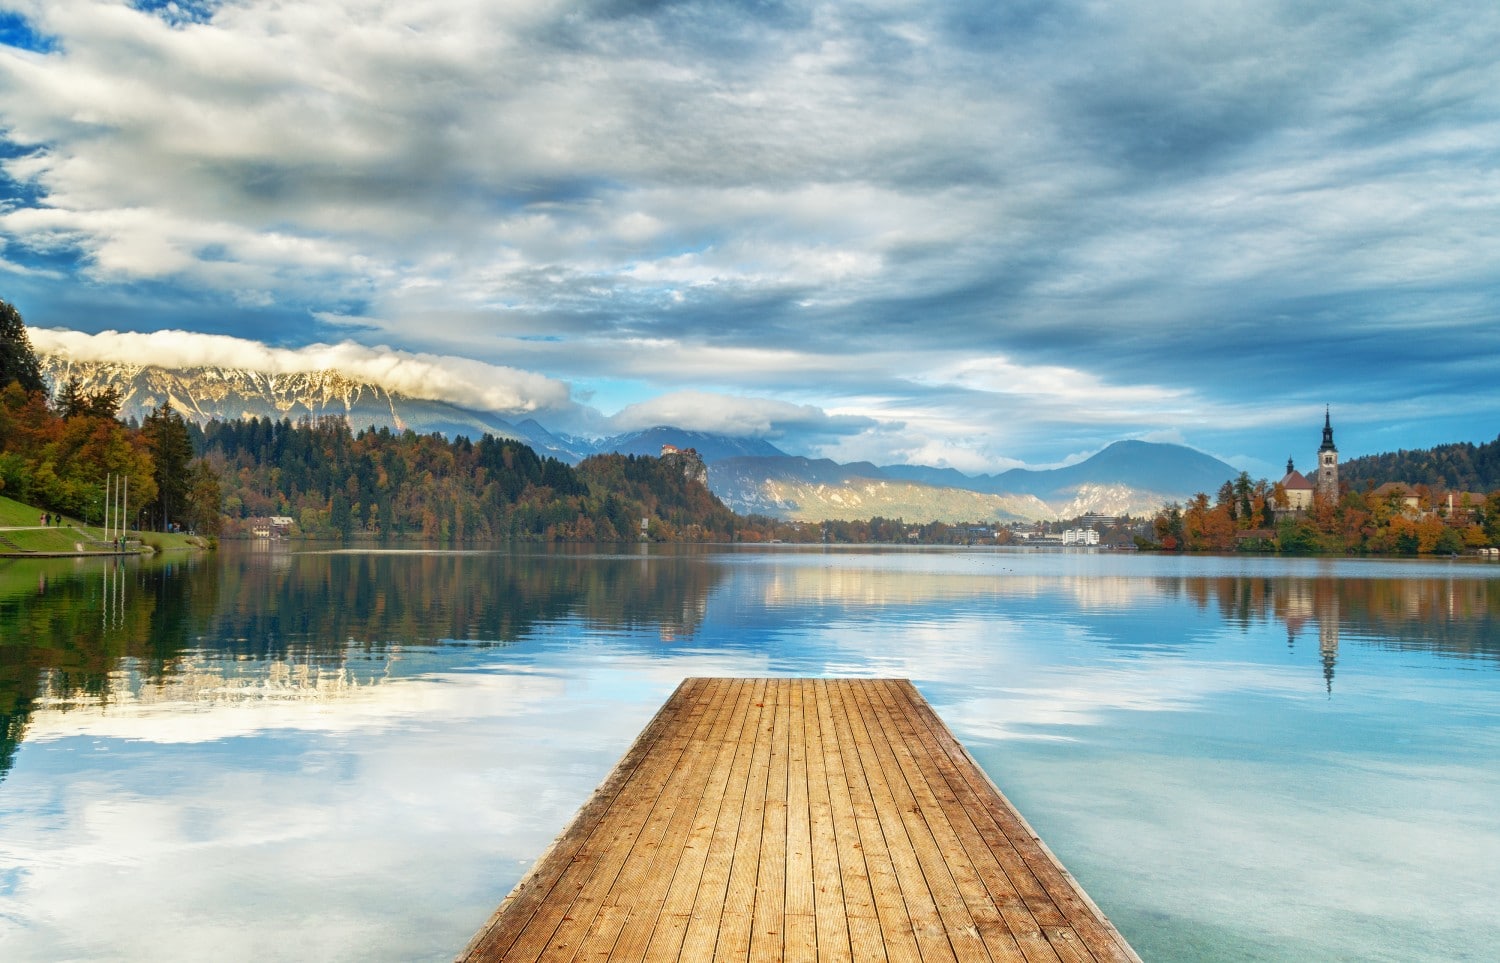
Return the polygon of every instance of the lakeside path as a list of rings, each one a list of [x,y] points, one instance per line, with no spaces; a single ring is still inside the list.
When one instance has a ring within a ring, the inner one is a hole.
[[[78,524],[65,519],[63,525],[0,526],[0,558],[96,557],[107,556],[127,556],[145,554],[140,544],[122,549],[113,547],[103,548],[85,548],[86,545],[113,545],[95,535],[84,531]],[[21,533],[43,533],[44,538],[50,534],[58,537],[47,541],[63,543],[57,546],[28,548],[14,541],[9,535]],[[70,540],[74,547],[70,550],[64,546]]]
[[[554,960],[870,960],[1135,961],[1139,958],[907,680],[689,678],[680,685],[600,788],[458,957],[464,963]]]

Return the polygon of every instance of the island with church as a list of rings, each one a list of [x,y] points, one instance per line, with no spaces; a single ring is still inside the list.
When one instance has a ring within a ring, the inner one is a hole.
[[[1153,518],[1149,533],[1137,539],[1138,547],[1149,550],[1217,552],[1238,551],[1344,555],[1425,555],[1500,558],[1500,491],[1481,492],[1399,481],[1352,483],[1342,477],[1330,410],[1326,408],[1315,472],[1311,478],[1296,469],[1294,458],[1288,458],[1285,474],[1277,481],[1253,481],[1246,472],[1226,481],[1213,496],[1201,491],[1184,504],[1169,503]]]

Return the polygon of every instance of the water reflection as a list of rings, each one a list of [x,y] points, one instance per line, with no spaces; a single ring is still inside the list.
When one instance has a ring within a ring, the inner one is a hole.
[[[1424,651],[1448,657],[1500,662],[1500,579],[1490,567],[1400,567],[1387,577],[1385,564],[1320,563],[1321,574],[1274,575],[1275,560],[1261,572],[1207,576],[1150,574],[1163,560],[1139,559],[1144,574],[1124,574],[1135,560],[1114,563],[1085,574],[1028,571],[1026,559],[1001,555],[968,560],[958,556],[900,559],[892,566],[888,555],[871,564],[817,555],[780,561],[761,584],[758,600],[766,609],[805,612],[811,610],[934,612],[985,603],[1013,615],[1037,613],[1048,619],[1068,618],[1086,624],[1103,643],[1125,649],[1161,649],[1212,644],[1216,637],[1212,632],[1164,634],[1155,619],[1137,626],[1120,620],[1119,615],[1180,604],[1215,617],[1210,624],[1242,628],[1279,622],[1293,652],[1300,640],[1316,640],[1326,688],[1331,694],[1341,640],[1393,651]],[[1287,569],[1306,567],[1288,561]]]
[[[571,552],[524,554],[480,552],[293,552],[229,549],[214,556],[164,560],[15,560],[0,568],[0,780],[6,775],[34,709],[189,701],[201,703],[268,699],[329,699],[400,673],[419,672],[426,664],[413,652],[424,646],[463,644],[486,647],[514,642],[540,625],[578,617],[598,629],[628,631],[650,626],[664,642],[691,637],[706,612],[708,595],[726,571],[684,555],[599,555]]]
[[[1500,611],[1500,581],[1490,578],[1382,578],[1348,579],[1326,576],[1313,578],[1224,578],[1208,580],[1182,579],[1166,589],[1191,599],[1199,609],[1215,609],[1226,623],[1242,625],[1271,620],[1284,624],[1288,649],[1293,651],[1302,639],[1316,639],[1326,690],[1332,694],[1341,639],[1394,651],[1426,651],[1445,656],[1500,661],[1500,634],[1495,615]]]
[[[1087,885],[1151,959],[1247,959],[1270,921],[1285,930],[1261,959],[1331,958],[1328,946],[1372,946],[1354,911],[1369,904],[1407,935],[1379,945],[1402,948],[1438,937],[1494,941],[1488,904],[1471,909],[1463,893],[1493,893],[1500,829],[1493,815],[1500,680],[1490,669],[1500,660],[1500,571],[1480,566],[1004,554],[1000,552],[788,551],[445,553],[248,551],[232,546],[214,557],[165,563],[0,562],[0,708],[5,714],[0,797],[0,958],[168,958],[291,959],[448,959],[598,783],[683,675],[909,675]]]
[[[0,779],[8,770],[33,708],[148,700],[325,699],[421,665],[399,666],[404,650],[427,644],[504,645],[544,624],[577,617],[596,630],[652,628],[663,641],[691,640],[708,613],[710,596],[739,560],[761,567],[729,604],[806,613],[854,613],[1046,599],[1053,614],[1087,619],[1180,600],[1218,615],[1226,625],[1282,622],[1289,648],[1315,637],[1326,690],[1332,694],[1341,640],[1490,661],[1500,660],[1500,580],[1484,577],[1364,577],[1251,575],[1138,577],[1112,570],[1080,575],[1027,572],[1025,558],[919,554],[847,556],[817,554],[702,557],[697,553],[594,554],[576,551],[524,554],[477,552],[297,552],[258,550],[176,560],[12,561],[0,570],[0,717]],[[1106,641],[1124,645],[1191,644],[1191,637],[1134,639],[1122,625],[1100,630]]]

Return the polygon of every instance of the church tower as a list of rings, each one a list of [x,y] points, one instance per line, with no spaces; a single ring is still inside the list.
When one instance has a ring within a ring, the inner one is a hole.
[[[1322,441],[1318,455],[1318,466],[1316,488],[1321,495],[1332,504],[1337,504],[1339,497],[1338,452],[1334,443],[1329,412],[1325,407],[1325,422]]]

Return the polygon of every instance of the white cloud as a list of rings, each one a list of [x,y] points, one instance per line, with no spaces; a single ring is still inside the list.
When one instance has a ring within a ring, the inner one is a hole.
[[[839,462],[870,462],[877,465],[904,464],[950,468],[969,474],[986,474],[1022,466],[1021,462],[1004,454],[1000,449],[1007,438],[1002,430],[980,431],[975,429],[973,420],[941,417],[940,412],[915,407],[893,409],[882,405],[878,424],[856,435],[836,439],[818,446],[818,454]]]
[[[81,282],[96,302],[127,285],[191,289],[184,303],[290,306],[324,320],[348,313],[398,349],[479,356],[565,378],[639,378],[655,390],[712,388],[879,417],[859,399],[884,394],[897,409],[940,408],[902,422],[952,434],[901,440],[902,450],[977,469],[1055,458],[1049,440],[1076,452],[1128,435],[1175,430],[1223,450],[1255,451],[1276,415],[1326,380],[1333,401],[1374,398],[1479,414],[1494,408],[1494,353],[1474,341],[1493,328],[1497,232],[1495,11],[1475,2],[1382,9],[1334,1],[1317,17],[1240,5],[1205,18],[1197,2],[1167,2],[1133,11],[1066,3],[1044,19],[965,6],[801,4],[794,9],[444,0],[260,0],[207,4],[195,23],[116,0],[13,0],[10,6],[53,43],[44,54],[0,45],[0,127],[12,148],[0,164],[21,195],[0,205],[1,269],[36,292],[50,277]],[[1417,324],[1428,330],[1420,363],[1368,339]],[[542,335],[559,341],[510,353],[495,346]],[[1320,360],[1360,349],[1339,372]],[[202,320],[182,313],[163,324],[190,329]]]
[[[831,416],[817,407],[764,398],[739,397],[700,391],[681,391],[663,395],[624,408],[610,420],[617,430],[628,431],[666,425],[697,431],[712,432],[744,437],[775,438],[791,432],[802,434],[844,434],[859,430],[870,424],[870,419],[854,416]]]
[[[1071,367],[1023,365],[1004,357],[965,359],[948,369],[930,372],[921,379],[941,383],[946,382],[977,390],[1045,402],[1092,408],[1102,417],[1117,417],[1123,412],[1134,412],[1167,406],[1181,407],[1191,405],[1192,400],[1184,389],[1146,384],[1126,385],[1110,385],[1089,371]]]
[[[1187,444],[1186,439],[1178,428],[1167,428],[1159,430],[1148,432],[1140,436],[1140,440],[1156,443],[1183,445]]]

